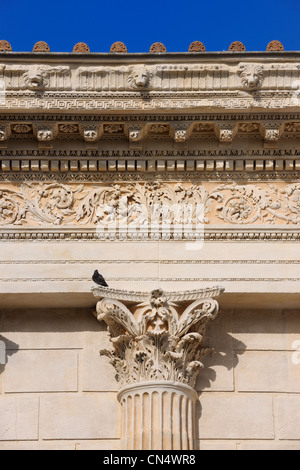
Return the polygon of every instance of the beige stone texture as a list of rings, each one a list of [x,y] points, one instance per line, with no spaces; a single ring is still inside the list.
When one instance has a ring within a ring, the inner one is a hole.
[[[238,449],[247,451],[252,450],[286,450],[284,451],[300,450],[300,441],[266,441],[252,440],[254,441],[243,442],[243,441],[238,444]]]
[[[16,354],[12,355],[9,360],[5,369],[4,388],[6,393],[25,392],[66,392],[77,391],[78,387],[77,381],[78,371],[78,353],[73,350],[36,350],[28,351],[19,350]]]
[[[31,440],[38,439],[39,400],[40,399],[36,396],[21,395],[23,396],[2,396],[0,398],[0,414],[1,418],[0,425],[0,441],[8,441]]]
[[[107,439],[101,439],[103,440],[84,441],[80,441],[80,442],[76,441],[76,450],[91,450],[95,451],[100,450],[121,450],[120,447],[120,440],[118,439],[113,440]]]
[[[211,451],[214,450],[237,450],[237,445],[235,441],[233,440],[209,440],[201,439],[198,444],[198,448],[200,451],[205,450]]]
[[[80,349],[84,346],[86,330],[97,332],[103,330],[104,326],[95,322],[90,309],[76,309],[72,310],[66,309],[55,309],[55,313],[52,309],[42,309],[36,308],[34,309],[21,310],[17,309],[11,310],[0,313],[1,323],[1,331],[7,342],[7,348],[11,350],[20,349],[28,349],[32,350],[37,349]],[[23,321],[26,316],[26,322]]]
[[[220,315],[207,329],[205,345],[215,350],[200,360],[204,363],[195,386],[201,399],[195,416],[199,448],[205,450],[300,449],[300,347],[299,154],[300,126],[296,111],[295,83],[300,79],[299,52],[249,53],[235,51],[234,58],[231,53],[160,55],[109,54],[109,58],[86,53],[83,61],[75,53],[52,55],[27,54],[26,58],[14,53],[1,55],[0,74],[7,93],[1,104],[0,143],[0,341],[5,342],[7,363],[0,366],[0,450],[37,449],[115,450],[119,448],[122,435],[115,371],[106,357],[100,357],[99,350],[111,347],[106,326],[92,315],[96,300],[91,291],[93,270],[98,268],[112,288],[148,292],[158,287],[174,292],[222,285],[226,291],[219,299]],[[203,243],[181,240],[128,240],[96,238],[97,224],[114,206],[110,200],[111,190],[131,193],[131,202],[154,182],[147,205],[160,185],[159,197],[193,199],[205,193],[206,215]],[[160,432],[157,408],[154,428]],[[165,411],[171,402],[165,400],[160,408]],[[106,197],[98,192],[105,187]],[[162,417],[168,423],[168,414]]]
[[[285,324],[284,314],[282,310],[277,310],[267,311],[260,309],[254,313],[250,308],[248,311],[242,310],[234,312],[234,323],[233,332],[235,340],[234,348],[237,350],[245,348],[248,350],[282,350],[286,349],[286,342],[284,334]],[[245,346],[240,346],[242,342]]]
[[[119,387],[115,377],[115,370],[109,363],[108,357],[100,356],[99,349],[110,349],[111,347],[109,342],[107,333],[105,327],[104,331],[97,332],[96,334],[85,333],[85,340],[80,367],[82,372],[82,390],[85,391],[95,392],[110,391],[117,391]],[[103,324],[100,326],[103,328]]]
[[[235,374],[236,378],[236,386],[238,391],[257,392],[289,392],[300,393],[300,381],[299,364],[293,364],[293,352],[275,351],[249,351],[240,356],[239,362],[236,368]]]
[[[232,326],[232,312],[227,311],[222,313],[220,313],[218,318],[208,326],[207,335],[207,342],[214,351],[210,354],[203,357],[202,361],[204,368],[200,370],[196,385],[196,390],[201,391],[234,391],[234,377],[235,357],[233,354],[233,338],[231,334]]]
[[[116,398],[116,394],[108,393],[99,393],[101,394],[63,395],[43,395],[40,399],[40,434],[42,439],[114,439],[119,438],[119,405]]]
[[[261,308],[254,313],[253,310],[246,310],[242,309],[234,312],[234,324],[233,333],[236,340],[234,347],[236,350],[244,348],[239,342],[244,343],[247,350],[290,350],[294,349],[293,343],[299,339],[300,331],[300,321],[299,312],[295,310],[285,310],[279,309],[280,305],[275,309],[270,310]]]
[[[199,423],[199,433],[200,441],[203,439],[274,439],[274,424],[273,419],[272,396],[261,394],[245,394],[231,395],[219,393],[209,393],[205,392],[200,396],[201,410],[201,415]]]
[[[94,306],[94,300],[90,290],[92,286],[91,276],[94,269],[101,266],[101,271],[111,287],[148,291],[159,286],[166,290],[175,290],[179,281],[184,289],[197,289],[200,285],[210,286],[221,284],[225,289],[226,295],[234,294],[241,297],[253,294],[264,294],[261,307],[270,300],[269,294],[281,295],[286,294],[294,295],[298,292],[297,255],[294,242],[281,245],[280,251],[274,252],[273,243],[257,242],[244,244],[225,242],[205,242],[201,249],[189,249],[185,241],[177,241],[175,251],[173,242],[164,241],[134,242],[91,242],[83,244],[77,242],[29,243],[24,241],[20,244],[7,242],[0,254],[0,264],[6,272],[5,279],[0,280],[0,300],[3,308],[28,306],[36,308],[50,305],[59,308],[67,307]],[[277,309],[287,306],[288,299],[284,296],[280,305],[274,300]],[[252,306],[256,296],[250,296]]]
[[[5,442],[0,442],[0,450],[15,451],[27,451],[25,450],[33,451],[40,450],[38,451],[67,450],[76,450],[76,443],[71,441],[53,441],[49,442],[36,440],[38,441],[27,441],[13,442],[9,441]]]
[[[285,395],[283,396],[279,396],[275,398],[275,410],[277,417],[278,439],[299,440],[300,443],[300,395]]]

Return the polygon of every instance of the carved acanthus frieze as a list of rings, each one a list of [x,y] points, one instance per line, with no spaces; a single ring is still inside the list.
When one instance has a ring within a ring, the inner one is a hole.
[[[276,225],[300,225],[300,185],[296,183],[292,184],[243,184],[229,183],[219,184],[210,182],[199,184],[157,182],[107,185],[100,183],[96,186],[87,184],[65,184],[57,182],[46,184],[33,182],[16,185],[2,183],[0,187],[0,223],[1,227],[20,226],[24,227],[55,226],[70,226],[75,225],[92,228],[102,233],[110,232],[130,238],[130,232],[138,232],[140,237],[196,237],[202,226],[227,225],[253,225],[257,224]]]
[[[200,359],[212,349],[203,346],[207,324],[218,315],[218,303],[210,295],[218,296],[223,292],[224,288],[215,288],[203,290],[178,293],[166,293],[159,289],[153,290],[149,296],[140,294],[138,297],[134,291],[131,299],[128,291],[128,302],[121,301],[123,291],[95,288],[92,293],[101,300],[97,303],[95,315],[99,321],[105,321],[107,325],[113,350],[101,350],[100,354],[108,356],[116,371],[116,378],[121,386],[148,381],[159,381],[164,380],[186,384],[194,387],[199,370],[203,367]],[[143,300],[136,301],[136,297]]]

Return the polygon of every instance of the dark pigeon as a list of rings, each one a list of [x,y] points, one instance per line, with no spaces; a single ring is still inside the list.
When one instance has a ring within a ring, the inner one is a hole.
[[[108,285],[105,280],[103,276],[100,274],[99,274],[98,270],[95,270],[93,276],[92,275],[92,280],[97,284],[101,286],[108,287]]]

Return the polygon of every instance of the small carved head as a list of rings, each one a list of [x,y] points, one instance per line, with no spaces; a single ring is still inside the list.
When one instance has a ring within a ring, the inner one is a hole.
[[[96,130],[92,129],[85,129],[84,132],[84,139],[87,141],[95,141],[97,139],[97,135],[98,135]]]
[[[233,136],[233,130],[231,129],[221,129],[219,138],[221,142],[232,142]]]
[[[129,140],[133,142],[139,141],[141,137],[141,133],[140,130],[132,130],[131,132],[130,130],[129,136]]]
[[[187,135],[186,130],[176,130],[175,133],[175,141],[178,142],[185,142],[187,137]]]
[[[244,88],[249,90],[253,90],[261,87],[264,78],[263,73],[263,68],[261,65],[255,64],[249,64],[242,66],[240,69],[240,75],[243,87]]]
[[[148,87],[151,76],[151,75],[146,67],[142,65],[138,65],[133,67],[132,66],[130,74],[128,78],[128,81],[131,87],[131,88],[138,89],[143,89]]]
[[[53,136],[53,134],[51,130],[48,129],[38,130],[37,136],[38,140],[43,141],[52,140]]]
[[[48,83],[47,77],[47,73],[40,67],[36,66],[30,68],[25,72],[24,77],[24,82],[28,89],[34,90],[38,90],[42,89],[46,87]]]

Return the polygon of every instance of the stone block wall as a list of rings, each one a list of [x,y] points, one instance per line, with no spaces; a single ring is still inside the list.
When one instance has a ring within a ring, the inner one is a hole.
[[[116,397],[118,388],[114,376],[114,371],[107,358],[99,356],[99,349],[110,348],[105,325],[98,322],[92,315],[90,309],[59,310],[43,309],[19,310],[1,310],[0,317],[0,340],[5,342],[7,350],[7,365],[0,365],[0,449],[105,449],[114,450],[119,448],[120,436],[120,407]],[[297,351],[297,342],[300,338],[300,311],[292,310],[285,311],[278,306],[277,310],[266,309],[256,310],[225,310],[209,327],[207,341],[216,351],[203,360],[205,367],[201,372],[197,384],[200,401],[198,412],[199,449],[300,449],[300,355]]]

